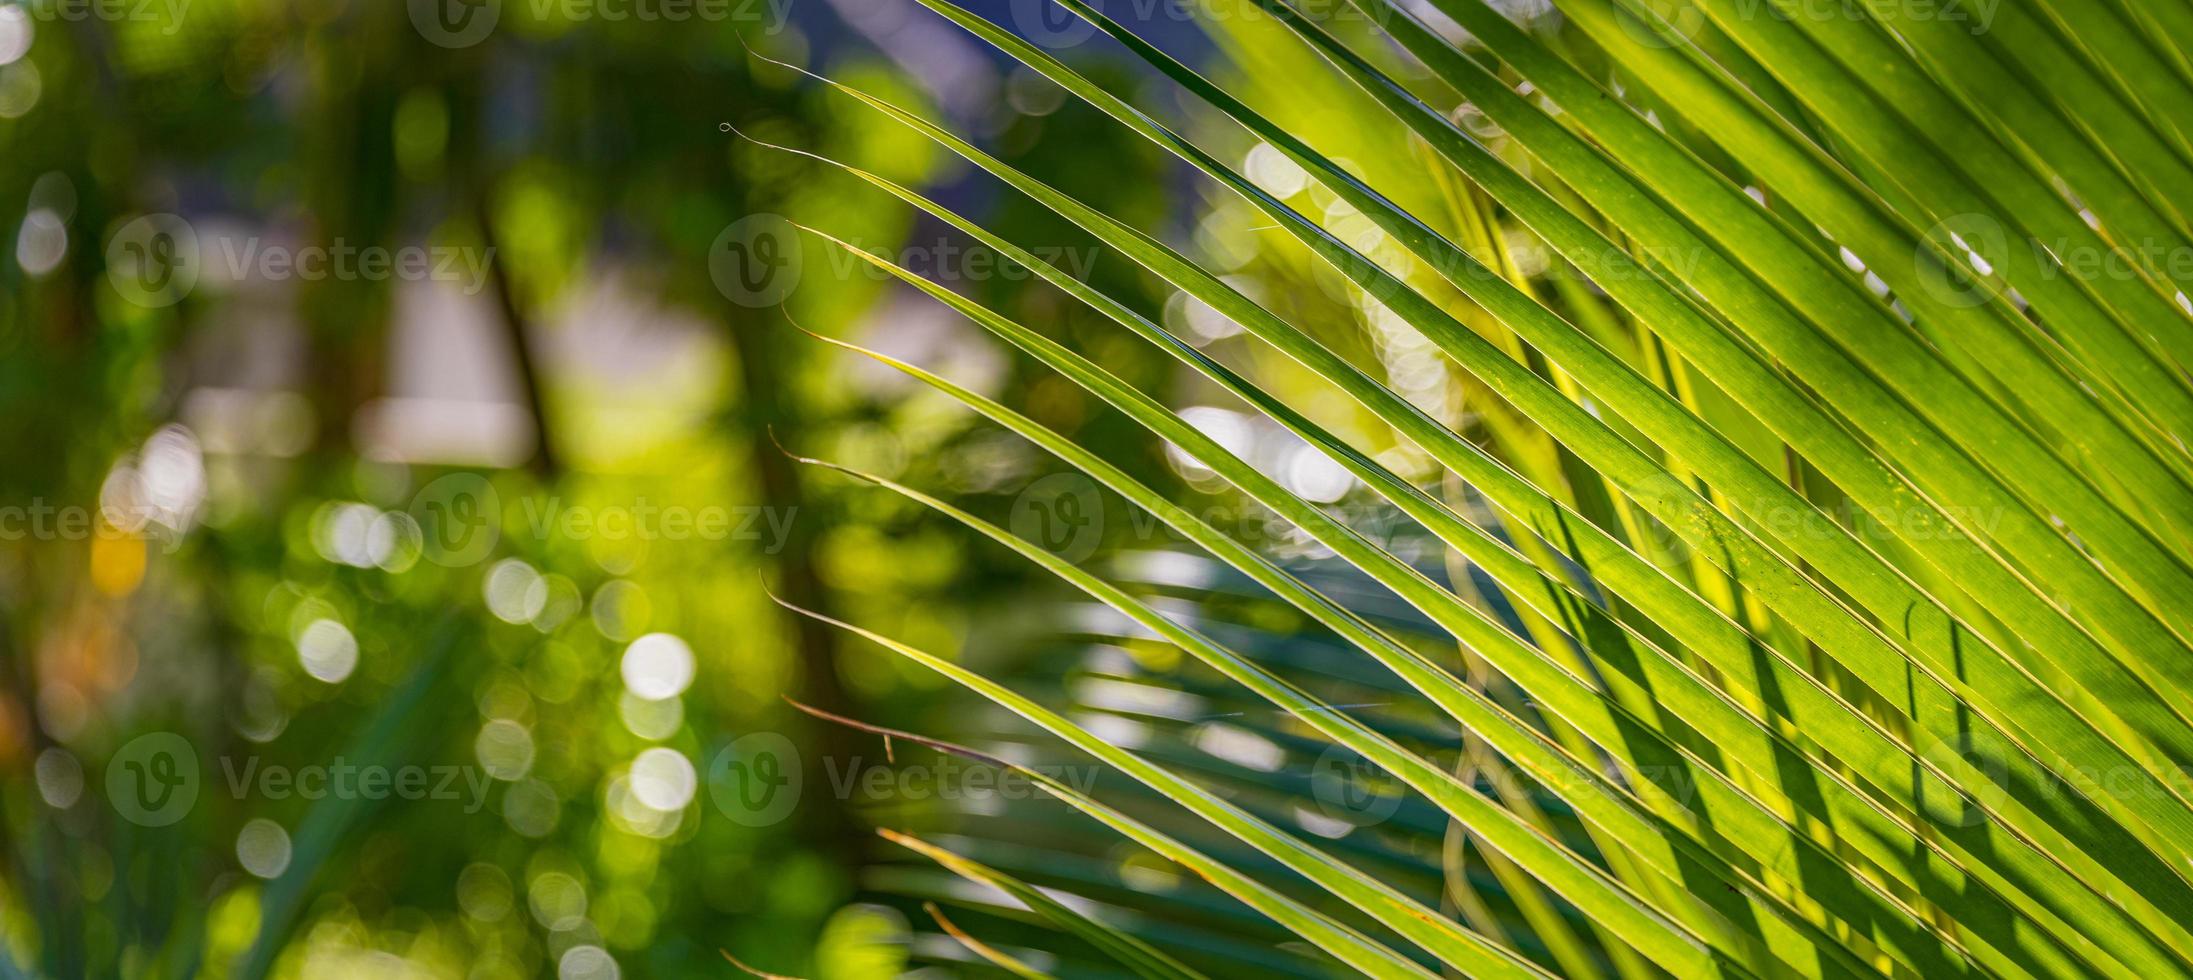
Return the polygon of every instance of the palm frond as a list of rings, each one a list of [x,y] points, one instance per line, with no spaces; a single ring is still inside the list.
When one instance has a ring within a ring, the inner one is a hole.
[[[1240,65],[1231,84],[1191,67],[1082,0],[1058,0],[1211,113],[1174,125],[1001,26],[945,0],[920,1],[1210,181],[1213,221],[1252,222],[1255,247],[1344,297],[1356,324],[1322,323],[891,101],[825,78],[830,90],[964,159],[1306,372],[1320,398],[1302,399],[1019,243],[893,179],[809,153],[1041,277],[1322,456],[1458,564],[1436,576],[1313,502],[1172,407],[1032,325],[817,228],[813,236],[964,315],[1296,529],[1342,577],[1330,582],[1259,552],[1072,439],[932,370],[845,343],[1036,445],[1164,525],[1232,582],[1387,673],[1348,675],[1410,705],[1408,712],[1351,710],[1327,688],[1333,677],[1259,633],[1232,642],[1209,583],[1181,603],[1148,598],[935,494],[836,464],[822,464],[900,495],[1031,561],[1198,665],[1170,684],[1256,708],[1250,736],[1288,758],[1339,751],[1398,782],[1419,821],[1399,851],[1369,835],[1260,811],[1255,779],[1184,750],[1177,724],[1131,748],[997,679],[862,627],[841,624],[1129,776],[1178,820],[1231,840],[1203,850],[1051,779],[1046,792],[1193,872],[1288,933],[1366,974],[1418,975],[1434,964],[1470,975],[1984,976],[2183,975],[2193,971],[2193,807],[2181,772],[2193,756],[2193,457],[2193,318],[2170,254],[2188,249],[2181,119],[2187,66],[2177,7],[2067,18],[2059,3],[2002,13],[2001,32],[1978,35],[1887,5],[1848,5],[1831,17],[1728,1],[1561,0],[1558,27],[1520,24],[1484,0],[1433,0],[1430,8],[1371,0],[1321,21],[1280,0],[1219,3],[1209,29]],[[1419,336],[1489,404],[1486,441],[1426,409],[1338,340],[1366,324]],[[1150,977],[1189,969],[1112,923],[1133,899],[1107,891],[1111,919],[1061,905],[1050,892],[914,837],[893,836]],[[1319,149],[1291,99],[1310,90],[1355,100],[1345,138],[1423,151],[1368,166]],[[1436,465],[1437,487],[1363,446],[1363,421]],[[1283,188],[1208,146],[1248,145],[1304,178]],[[1385,863],[1433,872],[1438,904],[1365,870]],[[1517,260],[1515,241],[1544,243],[1559,282]],[[965,947],[1013,972],[1034,968],[969,936]],[[2080,256],[2111,256],[2125,275],[2082,275]]]

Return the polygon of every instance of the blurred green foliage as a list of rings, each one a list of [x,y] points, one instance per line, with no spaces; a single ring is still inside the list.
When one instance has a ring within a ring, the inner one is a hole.
[[[1033,451],[974,430],[965,414],[893,387],[796,326],[981,366],[1004,398],[1097,442],[1126,445],[1069,387],[1020,379],[1026,368],[808,242],[803,283],[779,305],[742,306],[712,277],[711,250],[746,215],[784,214],[880,249],[931,249],[946,239],[841,174],[751,140],[809,148],[909,183],[951,189],[962,177],[915,135],[847,119],[794,73],[750,56],[746,44],[920,104],[933,98],[818,3],[728,24],[611,20],[570,5],[503,4],[502,23],[478,43],[449,47],[418,23],[426,3],[196,1],[72,19],[51,3],[0,7],[0,222],[21,240],[0,269],[0,498],[16,521],[0,544],[0,819],[0,971],[50,976],[683,976],[732,970],[716,953],[820,978],[891,975],[905,960],[905,912],[864,902],[857,873],[883,845],[835,794],[809,790],[788,820],[748,827],[711,803],[710,761],[744,734],[779,732],[804,748],[809,786],[823,785],[828,753],[874,755],[868,739],[799,715],[784,698],[902,725],[953,710],[935,679],[784,612],[764,590],[978,657],[1016,657],[1010,641],[970,645],[976,622],[1043,629],[1007,560],[971,552],[914,509],[798,467],[775,443],[1005,502],[1041,470]],[[979,90],[969,117],[1012,154],[1070,174],[1119,211],[1160,219],[1170,206],[1157,156],[1090,128],[1091,110],[1040,98],[1026,108]],[[111,806],[118,753],[156,731],[183,735],[198,761],[197,801],[177,823],[142,827]],[[240,249],[419,249],[484,262],[480,283],[255,267],[226,276]],[[450,797],[311,799],[252,780],[250,772],[352,766],[463,768]],[[131,221],[177,215],[197,237],[197,285],[148,303],[125,288]],[[690,686],[653,701],[632,694],[627,649],[651,633],[673,636],[695,659]],[[449,487],[494,503],[489,548],[456,561],[432,539]],[[976,273],[965,285],[1006,306],[1050,304],[1019,280]],[[998,204],[999,225],[1088,247],[1021,204]],[[959,68],[995,90],[1030,81],[970,46]],[[665,782],[634,762],[656,747],[686,760]],[[1155,354],[1114,349],[1123,369],[1160,383]],[[39,507],[91,517],[15,534]],[[672,512],[720,519],[680,534]],[[613,520],[653,522],[654,534],[613,532]]]

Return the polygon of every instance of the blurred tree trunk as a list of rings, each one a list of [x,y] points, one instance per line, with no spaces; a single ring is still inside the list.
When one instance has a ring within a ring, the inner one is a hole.
[[[538,340],[522,284],[515,279],[513,262],[496,226],[496,209],[502,189],[502,162],[490,158],[487,121],[494,118],[493,90],[486,82],[485,52],[467,52],[440,92],[449,111],[445,188],[451,211],[469,218],[478,236],[495,325],[510,356],[516,382],[530,418],[533,447],[526,466],[545,481],[553,481],[563,470],[564,462],[557,447],[547,402],[545,375],[535,345]]]
[[[298,154],[305,168],[304,195],[317,244],[327,248],[387,246],[394,225],[396,189],[393,124],[398,89],[391,75],[387,39],[373,21],[361,24],[360,39],[322,41],[313,90],[319,104]],[[316,446],[321,459],[333,461],[353,454],[352,425],[359,408],[381,392],[386,382],[391,290],[385,281],[329,276],[298,282],[298,299],[310,341],[310,394],[314,399],[319,432]]]
[[[501,247],[494,223],[493,204],[496,189],[490,178],[469,172],[463,181],[484,251],[484,266],[494,303],[497,325],[512,358],[515,372],[531,420],[533,448],[527,465],[546,482],[552,482],[562,470],[560,456],[556,450],[544,389],[543,372],[533,347],[535,332],[527,316],[515,282],[511,281],[509,257]]]
[[[818,515],[796,464],[777,443],[796,444],[810,422],[791,384],[804,351],[794,347],[781,314],[774,310],[754,310],[732,317],[727,334],[737,366],[741,414],[762,505],[792,515],[786,540],[775,556],[776,580],[772,587],[785,602],[825,615],[835,615],[834,603],[817,573],[814,560]],[[834,758],[841,768],[873,742],[870,738],[839,725],[822,724],[803,717],[809,733],[803,760],[810,801],[800,821],[800,833],[819,851],[834,858],[849,876],[860,864],[866,833],[851,817],[845,801],[812,789],[832,786],[824,761]],[[837,669],[835,629],[806,616],[786,612],[799,668],[798,700],[841,716],[860,717],[845,692]]]

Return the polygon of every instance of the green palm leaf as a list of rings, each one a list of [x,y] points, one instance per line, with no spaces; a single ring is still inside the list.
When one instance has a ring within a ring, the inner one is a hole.
[[[1371,24],[1316,21],[1279,0],[1217,4],[1210,30],[1248,66],[1225,86],[1079,0],[1059,1],[1304,176],[1309,190],[1274,190],[1206,148],[1236,129],[1190,138],[1047,52],[946,0],[921,1],[1225,190],[1212,214],[1255,227],[1274,262],[1338,289],[1345,307],[1419,335],[1497,405],[1488,446],[1435,417],[1334,340],[1345,330],[1268,299],[929,120],[848,85],[829,86],[972,163],[1228,323],[1469,491],[1443,498],[1412,479],[1265,377],[1277,363],[1240,368],[951,207],[878,175],[816,157],[969,236],[1148,342],[1330,460],[1459,561],[1450,586],[1331,515],[1156,398],[1031,326],[820,230],[817,237],[966,316],[1315,541],[1333,564],[1398,600],[1408,631],[1223,532],[1075,440],[931,370],[853,346],[1048,451],[1390,674],[1391,692],[1459,730],[1466,758],[1385,716],[1359,716],[1320,693],[1310,665],[1245,646],[933,494],[842,466],[1025,557],[1207,669],[1196,690],[1278,710],[1254,738],[1343,750],[1389,774],[1468,842],[1442,845],[1452,916],[1365,873],[1357,861],[1408,861],[1405,850],[1309,845],[1279,818],[1213,791],[1194,756],[1125,748],[1001,681],[861,628],[849,627],[1106,763],[1232,844],[1199,851],[1065,786],[1045,790],[1182,863],[1286,930],[1367,973],[1409,975],[1421,965],[1343,921],[1364,921],[1465,974],[2042,975],[2193,974],[2193,811],[2181,767],[2193,759],[2193,456],[2193,328],[2168,251],[2188,248],[2181,121],[2186,59],[2177,8],[2068,19],[2058,3],[2006,14],[2002,36],[1975,37],[1889,4],[1769,17],[1738,1],[1561,0],[1561,31],[1526,29],[1481,0],[1433,0],[1481,51],[1388,0],[1356,3]],[[1361,99],[1348,140],[1427,150],[1413,161],[1345,162],[1249,94],[1276,106],[1312,90]],[[1141,948],[1000,871],[918,844],[956,872],[998,887],[1148,976]],[[1545,287],[1507,249],[1512,227],[1584,275]],[[1479,786],[1489,764],[1542,792],[1539,804]],[[1323,894],[1303,905],[1258,881],[1280,870]],[[2130,275],[2080,275],[2074,257],[2113,255]],[[1459,647],[1463,668],[1423,651],[1427,639]],[[1495,132],[1457,122],[1454,95]],[[2003,231],[1977,241],[1972,215]]]

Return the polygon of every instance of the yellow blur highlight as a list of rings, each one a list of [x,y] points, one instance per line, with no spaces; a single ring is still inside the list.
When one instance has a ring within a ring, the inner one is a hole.
[[[105,595],[119,597],[129,595],[142,582],[147,562],[145,542],[136,534],[108,529],[108,533],[94,534],[91,541],[90,577],[95,588]]]

